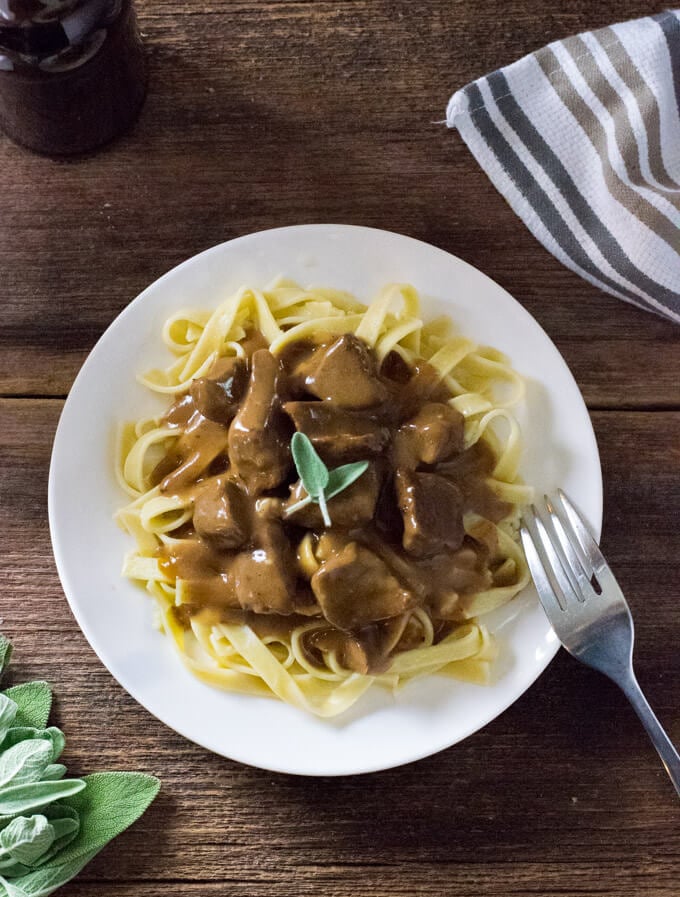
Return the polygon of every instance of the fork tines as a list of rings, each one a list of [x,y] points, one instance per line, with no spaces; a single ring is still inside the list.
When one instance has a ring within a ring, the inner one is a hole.
[[[571,602],[576,601],[582,603],[601,591],[600,576],[608,574],[613,577],[602,555],[585,522],[561,489],[553,496],[544,496],[545,505],[541,512],[534,504],[524,510],[521,535],[526,556],[540,599],[549,615],[553,610],[555,601],[563,612]]]

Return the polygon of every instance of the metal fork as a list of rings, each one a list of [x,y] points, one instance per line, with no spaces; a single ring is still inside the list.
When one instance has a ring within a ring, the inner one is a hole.
[[[524,510],[521,535],[526,556],[541,603],[561,643],[572,655],[583,663],[603,673],[619,686],[634,708],[657,751],[676,790],[680,796],[680,757],[656,717],[644,696],[634,674],[632,662],[634,626],[628,605],[612,572],[582,518],[564,493],[560,489],[554,498],[546,496],[544,513],[539,513],[535,505]]]

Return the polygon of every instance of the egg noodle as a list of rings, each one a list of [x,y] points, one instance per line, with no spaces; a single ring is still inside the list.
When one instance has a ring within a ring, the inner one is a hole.
[[[325,622],[313,619],[295,628],[289,636],[259,636],[245,624],[203,624],[192,618],[190,629],[184,629],[170,609],[183,602],[182,580],[173,580],[159,561],[160,550],[178,541],[172,533],[192,518],[191,500],[163,494],[150,481],[151,472],[182,431],[148,418],[120,428],[117,478],[132,499],[115,517],[120,526],[135,538],[138,547],[125,558],[123,575],[142,583],[158,604],[160,627],[170,636],[184,663],[194,674],[214,686],[245,693],[275,697],[322,717],[333,717],[350,707],[374,682],[396,688],[419,676],[440,673],[482,684],[491,681],[491,668],[497,652],[493,637],[476,618],[510,601],[529,581],[529,572],[517,541],[518,507],[531,499],[531,489],[517,479],[521,442],[518,424],[509,409],[523,398],[524,383],[503,354],[456,334],[445,316],[423,323],[418,292],[411,285],[391,284],[367,307],[345,292],[326,288],[305,288],[281,278],[264,290],[244,286],[212,311],[182,311],[169,318],[162,329],[163,342],[177,358],[166,370],[152,370],[137,379],[152,391],[174,397],[188,390],[193,380],[206,374],[219,356],[244,356],[242,342],[248,329],[258,328],[274,355],[290,342],[320,333],[340,334],[352,332],[373,348],[379,361],[394,350],[409,363],[422,358],[437,370],[451,393],[450,404],[464,416],[466,448],[483,439],[492,449],[497,462],[488,484],[499,498],[511,504],[514,512],[497,525],[469,513],[463,519],[467,535],[490,543],[492,584],[487,590],[460,598],[465,621],[435,645],[432,621],[423,609],[412,610],[412,622],[421,634],[421,646],[394,655],[385,674],[366,675],[344,669],[332,651],[324,655],[324,666],[313,665],[300,640]],[[299,575],[309,579],[319,567],[310,533],[298,548]]]

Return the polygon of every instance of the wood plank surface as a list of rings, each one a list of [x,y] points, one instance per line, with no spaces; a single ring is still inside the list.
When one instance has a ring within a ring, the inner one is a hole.
[[[60,400],[2,400],[0,443],[0,529],[6,538],[0,562],[2,628],[15,642],[14,681],[41,676],[57,684],[56,722],[68,733],[67,764],[78,773],[97,768],[138,768],[162,776],[162,795],[132,831],[105,850],[63,894],[142,895],[293,895],[297,894],[436,895],[611,895],[615,897],[676,897],[680,862],[680,835],[677,800],[654,752],[624,699],[608,681],[561,654],[536,684],[508,711],[466,742],[418,763],[362,778],[306,779],[262,772],[216,757],[184,740],[147,714],[117,685],[87,645],[68,609],[53,566],[46,517],[46,480],[51,441],[61,407]],[[680,547],[677,508],[680,504],[680,412],[594,412],[606,483],[605,550],[630,601],[637,627],[636,668],[647,695],[676,742],[680,740],[680,654],[677,649],[680,609],[677,563]]]
[[[4,302],[0,344],[0,394],[65,395],[87,352],[116,314],[151,281],[190,255],[237,235],[280,225],[324,221],[370,225],[408,234],[449,250],[482,269],[514,294],[550,333],[571,366],[588,401],[597,406],[680,406],[680,380],[677,363],[680,330],[595,290],[542,249],[494,189],[458,136],[441,124],[449,94],[472,79],[557,37],[664,8],[661,2],[471,2],[467,0],[319,0],[203,2],[196,0],[139,0],[140,17],[150,52],[150,90],[144,113],[133,132],[100,153],[75,161],[55,161],[33,156],[1,139],[0,283]]]
[[[641,684],[675,742],[680,742],[680,579],[680,328],[598,292],[545,252],[493,188],[460,140],[441,123],[452,90],[561,36],[664,9],[650,0],[492,1],[420,0],[137,0],[150,63],[149,98],[133,132],[86,159],[56,161],[30,155],[0,136],[0,533],[0,625],[16,644],[11,680],[44,677],[56,685],[55,721],[67,734],[66,762],[74,772],[136,768],[160,775],[164,789],[147,814],[60,892],[66,897],[277,897],[324,894],[333,897],[677,897],[680,893],[679,802],[632,711],[611,683],[561,653],[535,685],[503,715],[464,743],[412,765],[359,778],[309,779],[265,773],[216,757],[175,735],[133,701],[100,664],[71,615],[55,571],[48,534],[46,495],[50,449],[62,402],[85,355],[112,320],[142,288],[183,259],[226,239],[264,228],[319,221],[361,224],[398,231],[435,244],[478,266],[515,295],[545,328],[568,362],[591,409],[602,457],[606,507],[603,546],[631,603],[637,631],[636,666]]]

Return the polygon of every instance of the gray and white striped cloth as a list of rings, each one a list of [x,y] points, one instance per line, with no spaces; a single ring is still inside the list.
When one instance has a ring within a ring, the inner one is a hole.
[[[476,81],[454,94],[447,109],[447,124],[458,131],[489,178],[537,238],[563,263],[606,292],[680,323],[680,9],[596,30],[558,41]]]

